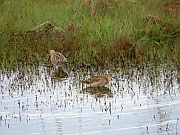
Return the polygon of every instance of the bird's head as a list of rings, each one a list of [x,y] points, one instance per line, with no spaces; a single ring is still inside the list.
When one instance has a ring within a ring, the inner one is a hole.
[[[109,82],[112,78],[113,77],[112,74],[108,74],[106,76],[108,79]]]
[[[50,55],[52,55],[56,52],[53,50],[48,51],[50,52]]]

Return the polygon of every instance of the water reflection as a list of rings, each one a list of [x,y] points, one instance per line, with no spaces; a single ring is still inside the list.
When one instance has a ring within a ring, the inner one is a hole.
[[[92,72],[95,74],[95,71],[81,72],[76,72],[75,75],[66,76],[65,78],[56,76],[56,78],[52,77],[56,71],[50,67],[42,66],[25,69],[19,67],[16,69],[10,69],[4,73],[0,72],[0,132],[7,135],[14,134],[54,134],[52,135],[67,134],[113,134],[117,135],[121,134],[125,135],[138,134],[179,134],[180,130],[178,126],[180,114],[179,113],[180,95],[178,78],[179,76],[179,72],[174,65],[171,66],[163,65],[156,67],[150,64],[137,67],[132,66],[126,69],[121,69],[113,74],[114,77],[110,84],[105,87],[97,88],[88,88],[78,82],[81,79],[88,78]]]
[[[113,94],[110,88],[104,86],[102,87],[90,87],[84,88],[82,89],[82,93],[86,93],[86,92],[92,95],[95,95],[96,98],[105,96],[106,95],[110,97],[114,96],[113,95]]]

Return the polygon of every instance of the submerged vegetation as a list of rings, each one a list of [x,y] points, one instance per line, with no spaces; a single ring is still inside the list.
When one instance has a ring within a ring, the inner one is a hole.
[[[125,65],[128,63],[139,63],[149,61],[157,63],[173,61],[178,63],[180,59],[180,2],[177,0],[145,0],[147,1],[139,0],[135,1],[131,0],[67,0],[63,1],[55,0],[48,1],[44,0],[39,1],[33,0],[29,1],[13,0],[8,1],[2,0],[0,4],[0,58],[1,68],[9,67],[20,64],[20,63],[24,65],[44,63],[49,63],[49,50],[53,49],[64,54],[73,67],[85,67],[89,66],[100,67]]]

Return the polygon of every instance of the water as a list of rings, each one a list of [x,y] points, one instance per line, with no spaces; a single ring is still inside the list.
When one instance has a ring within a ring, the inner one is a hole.
[[[103,71],[113,73],[113,78],[104,93],[99,94],[98,90],[88,91],[85,92],[85,86],[78,82],[81,79],[89,77],[90,72],[82,74],[78,72],[66,78],[51,78],[54,69],[45,66],[33,67],[27,69],[19,68],[15,70],[8,70],[4,73],[0,72],[0,135],[17,135],[21,134],[32,135],[77,135],[81,134],[94,135],[111,135],[135,135],[152,135],[156,134],[160,135],[173,134],[180,134],[179,120],[180,116],[180,88],[178,80],[179,72],[174,65],[170,66],[162,65],[158,67],[154,67],[153,65],[143,65],[145,66],[133,67],[133,66],[128,69],[121,69],[115,72],[109,71]]]

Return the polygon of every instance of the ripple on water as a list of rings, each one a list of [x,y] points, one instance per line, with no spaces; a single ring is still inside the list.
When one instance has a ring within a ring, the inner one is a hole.
[[[15,71],[10,70],[4,73],[0,72],[0,84],[1,88],[0,93],[0,132],[5,135],[18,134],[46,134],[50,135],[69,134],[90,134],[94,135],[99,134],[107,135],[111,134],[115,135],[124,134],[122,135],[145,134],[151,135],[158,134],[177,134],[180,132],[179,125],[180,110],[179,108],[180,100],[178,77],[178,70],[174,67],[162,65],[159,67],[154,68],[152,64],[146,67],[133,67],[128,70],[122,70],[113,74],[113,78],[110,85],[107,86],[107,91],[112,93],[100,93],[100,91],[81,91],[87,86],[83,86],[78,81],[80,77],[85,78],[90,75],[84,76],[72,75],[69,77],[59,79],[50,77],[54,70],[50,67],[34,67],[27,69],[18,69]]]

